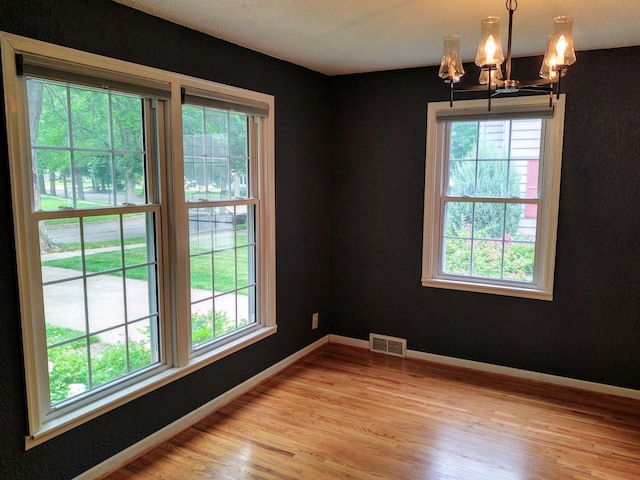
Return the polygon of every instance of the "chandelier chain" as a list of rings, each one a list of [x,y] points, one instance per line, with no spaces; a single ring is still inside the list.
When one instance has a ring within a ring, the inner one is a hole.
[[[506,0],[506,4],[505,4],[508,11],[513,12],[517,10],[518,6],[518,1],[516,0]]]

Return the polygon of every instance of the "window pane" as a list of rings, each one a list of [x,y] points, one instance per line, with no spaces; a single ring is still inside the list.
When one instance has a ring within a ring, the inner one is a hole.
[[[445,236],[467,238],[471,238],[473,217],[473,202],[445,202],[445,223],[444,228]]]
[[[531,242],[506,241],[504,252],[504,278],[511,280],[533,281],[533,277],[535,254],[535,243]]]
[[[41,210],[46,211],[57,210],[61,207],[73,207],[73,194],[70,174],[71,168],[70,152],[63,150],[56,150],[44,148],[32,149],[32,162],[36,165],[37,179],[36,191],[34,192],[33,209],[35,211]]]
[[[510,121],[483,121],[479,122],[478,145],[478,158],[483,159],[508,159],[509,147]]]
[[[113,138],[113,146],[115,150],[135,151],[139,151],[143,149],[143,135],[142,108],[140,99],[132,96],[120,95],[111,95],[112,104]]]
[[[215,297],[214,301],[215,309],[215,336],[219,337],[228,333],[232,332],[237,329],[236,319],[237,321],[236,297],[236,293],[232,292]]]
[[[474,160],[467,160],[463,161],[453,161],[449,162],[448,182],[448,195],[455,196],[474,195],[476,190],[476,176],[477,174],[478,162]]]
[[[47,345],[51,346],[57,343],[86,335],[86,324],[84,290],[83,280],[79,279],[55,283],[43,286],[43,296],[47,341]]]
[[[158,331],[157,323],[158,319],[157,315],[150,318],[131,324],[128,329],[129,353],[129,371],[133,372],[146,367],[157,361],[158,353],[157,344],[154,340],[158,337],[153,333]]]
[[[505,204],[497,203],[487,203],[475,202],[474,207],[473,238],[481,239],[502,239],[504,235]],[[515,225],[517,229],[517,220]]]
[[[148,280],[155,278],[155,266],[144,266],[126,270],[126,293],[127,321],[133,321],[157,313],[157,305],[152,290],[154,283]]]
[[[65,278],[79,277],[83,269],[81,251],[80,220],[76,218],[67,218],[63,219],[38,221],[41,250],[42,279],[44,283]]]
[[[69,147],[69,132],[67,96],[67,87],[63,85],[36,80],[28,79],[27,84],[31,137],[31,145],[59,147]]]
[[[508,169],[509,163],[506,161],[478,161],[477,178],[477,186],[476,195],[483,197],[503,197],[507,196],[507,189]],[[514,184],[517,188],[519,183],[514,179]]]
[[[230,114],[229,117],[230,139],[231,156],[236,157],[248,157],[248,144],[247,123],[248,119],[246,115],[238,114]]]
[[[450,124],[450,159],[476,159],[478,133],[478,122],[455,122]]]
[[[522,119],[522,120],[512,120],[511,149],[510,157],[520,159],[538,159],[540,154],[542,119]]]
[[[234,198],[247,198],[249,193],[248,116],[209,108],[192,106],[183,106],[183,124],[185,125],[183,134],[185,185],[185,197],[186,201],[215,200]]]
[[[472,275],[476,276],[492,278],[501,278],[502,274],[502,242],[497,240],[474,240],[472,244]]]
[[[213,291],[213,254],[205,254],[193,255],[190,260],[190,266],[191,288],[196,289],[205,290],[207,296],[211,296]]]
[[[85,338],[48,349],[48,363],[50,394],[50,403],[54,405],[89,390],[88,356],[87,349],[87,340]]]
[[[123,323],[125,319],[124,312],[124,299],[123,282],[121,276],[104,274],[86,278],[87,292],[87,302],[90,332],[97,332]]]
[[[156,254],[154,244],[146,239],[154,237],[155,221],[154,213],[136,213],[122,216],[123,237],[125,266],[128,267],[156,261]]]
[[[111,135],[111,130],[109,110],[109,94],[88,89],[72,87],[69,89],[71,114],[72,122],[71,127],[73,143],[73,148],[81,149],[99,149],[108,150],[112,148]]]
[[[224,292],[236,289],[236,277],[235,250],[231,249],[216,252],[214,255],[214,287],[217,292]]]
[[[471,242],[470,240],[454,238],[445,238],[444,243],[444,250],[443,254],[444,258],[444,266],[443,271],[446,273],[468,275],[470,274],[471,266]]]
[[[144,182],[144,158],[143,154],[130,153],[132,154],[117,154],[115,157],[116,183],[116,205],[129,204],[137,204],[146,203],[146,194]]]
[[[193,303],[191,309],[192,335],[192,347],[196,347],[214,339],[213,303],[213,299],[208,299],[200,302]]]
[[[193,208],[189,210],[189,230],[190,248],[192,253],[196,253],[206,251],[210,251],[212,247],[213,229],[215,228],[215,224],[213,221],[213,208]]]
[[[239,290],[236,300],[237,300],[238,316],[238,328],[254,323],[256,320],[255,297],[256,299],[255,290],[255,285],[248,288]]]
[[[107,331],[99,335],[90,336],[91,373],[91,380],[92,388],[99,386],[126,375],[127,371],[127,362],[126,339],[124,326]]]

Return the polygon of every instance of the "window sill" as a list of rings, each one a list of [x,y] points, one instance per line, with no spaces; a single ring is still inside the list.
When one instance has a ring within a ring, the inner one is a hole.
[[[507,285],[494,285],[482,283],[476,283],[469,281],[457,281],[449,279],[422,279],[422,286],[429,287],[446,289],[481,293],[516,297],[540,300],[553,301],[553,296],[552,292],[542,290],[534,288],[526,288]]]
[[[188,364],[183,367],[158,367],[161,371],[133,385],[128,386],[87,405],[45,422],[39,430],[32,435],[25,437],[25,449],[28,450],[118,407],[189,374],[218,360],[276,333],[277,326],[269,326],[260,328],[211,350],[205,352],[191,359]]]

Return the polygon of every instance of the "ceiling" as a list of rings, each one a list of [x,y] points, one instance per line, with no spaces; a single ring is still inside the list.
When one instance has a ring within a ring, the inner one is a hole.
[[[463,61],[473,61],[480,29],[480,18],[494,14],[501,18],[503,48],[506,54],[508,15],[504,0],[183,0],[114,0],[119,3],[224,40],[330,75],[377,71],[439,64],[442,51],[442,37],[447,34],[460,34]],[[640,45],[640,0],[520,0],[514,18],[513,51],[515,57],[542,54],[555,16],[568,15],[574,17],[574,40],[577,51],[584,50]]]

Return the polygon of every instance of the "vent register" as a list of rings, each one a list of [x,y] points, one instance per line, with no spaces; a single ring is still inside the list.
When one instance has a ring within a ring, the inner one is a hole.
[[[376,334],[370,333],[369,338],[369,350],[373,352],[386,354],[389,355],[401,357],[406,357],[406,339],[399,338]]]

